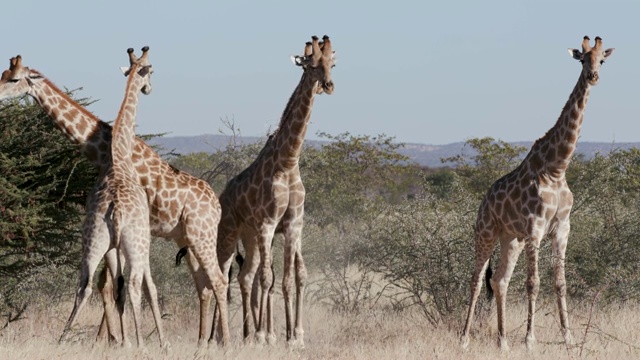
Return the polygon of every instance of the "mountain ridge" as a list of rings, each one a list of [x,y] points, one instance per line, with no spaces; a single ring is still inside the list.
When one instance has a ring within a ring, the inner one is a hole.
[[[150,145],[157,146],[167,151],[182,155],[199,152],[212,153],[225,148],[232,140],[231,136],[219,134],[204,134],[191,136],[168,136],[156,137],[147,141]],[[404,143],[404,147],[399,149],[398,152],[409,157],[409,159],[423,166],[434,168],[448,166],[439,160],[461,154],[473,154],[472,149],[465,146],[465,142],[461,141],[447,144],[439,145],[419,143]],[[640,148],[640,142],[611,143],[603,142],[578,142],[576,152],[588,159],[593,158],[597,153],[607,154],[615,150],[624,150],[635,147]],[[240,136],[235,139],[237,144],[243,145],[258,142],[262,143],[266,141],[266,137]],[[331,141],[325,140],[306,139],[304,144],[319,147]],[[508,144],[530,148],[534,141],[515,141]]]

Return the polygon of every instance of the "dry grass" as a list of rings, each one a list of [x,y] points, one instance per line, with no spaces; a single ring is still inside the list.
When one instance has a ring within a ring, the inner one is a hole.
[[[537,332],[538,344],[533,352],[528,353],[523,343],[526,319],[525,307],[521,303],[510,308],[508,325],[511,349],[507,354],[500,354],[495,341],[495,318],[488,319],[486,323],[476,323],[469,351],[462,351],[457,343],[463,318],[449,326],[443,325],[438,329],[431,328],[418,314],[393,314],[380,311],[371,311],[365,314],[341,316],[312,305],[307,310],[305,321],[306,349],[289,349],[284,345],[282,317],[277,320],[279,338],[277,345],[260,347],[241,343],[240,317],[237,306],[233,307],[231,328],[233,343],[224,350],[214,346],[197,353],[197,307],[187,310],[169,305],[165,306],[166,319],[163,323],[173,348],[167,355],[159,350],[156,334],[152,333],[148,338],[148,359],[218,359],[222,358],[241,359],[493,359],[497,358],[510,359],[635,359],[640,358],[640,308],[636,305],[594,311],[585,340],[585,332],[589,318],[588,307],[571,309],[570,319],[576,344],[569,350],[561,341],[554,301],[540,305],[537,317]],[[61,307],[30,311],[25,319],[14,323],[8,328],[0,332],[0,359],[128,359],[145,356],[134,348],[118,348],[94,345],[93,341],[101,311],[99,305],[90,305],[82,314],[75,334],[76,342],[62,346],[57,341],[71,306],[67,304]],[[153,322],[149,311],[145,311],[145,329],[151,333]]]

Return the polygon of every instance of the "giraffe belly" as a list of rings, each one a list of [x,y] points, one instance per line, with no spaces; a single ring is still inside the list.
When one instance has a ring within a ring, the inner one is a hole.
[[[152,236],[157,237],[161,237],[167,239],[174,239],[181,238],[183,234],[182,229],[180,222],[168,218],[166,214],[156,212],[151,214],[150,215],[150,220],[151,232]]]

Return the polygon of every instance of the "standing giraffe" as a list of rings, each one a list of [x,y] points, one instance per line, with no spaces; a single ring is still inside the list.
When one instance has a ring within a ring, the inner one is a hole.
[[[166,162],[147,144],[136,137],[132,150],[132,161],[139,178],[140,183],[146,190],[150,213],[149,219],[152,236],[174,240],[179,247],[189,247],[188,265],[195,282],[200,302],[199,345],[206,344],[209,308],[212,294],[216,297],[217,305],[225,309],[227,305],[225,292],[227,281],[220,270],[216,255],[217,226],[220,216],[220,205],[214,192],[206,182],[176,169]],[[32,96],[52,119],[56,127],[79,148],[83,155],[104,174],[111,165],[111,147],[112,127],[97,117],[73,100],[39,72],[22,65],[22,57],[18,55],[10,60],[10,67],[2,73],[0,80],[0,100],[25,95]],[[96,186],[87,203],[98,201],[102,203],[95,204],[93,216],[86,218],[83,227],[83,243],[107,249],[111,241],[108,227],[104,220],[108,207],[108,202],[95,193],[102,191]],[[112,265],[112,272],[106,266],[100,279],[104,285],[102,291],[105,308],[101,330],[109,329],[111,338],[119,338],[113,331],[117,328],[113,312],[114,302],[112,293],[113,281],[118,279],[115,252],[109,252],[106,257]],[[226,312],[222,312],[220,340],[226,344],[230,338]],[[96,255],[95,266],[99,263],[101,255]],[[118,311],[123,311],[121,300]]]
[[[486,270],[490,257],[499,240],[501,251],[499,264],[490,284],[496,296],[498,322],[499,344],[502,350],[509,350],[505,326],[505,313],[507,288],[520,252],[525,247],[528,267],[526,287],[528,295],[528,319],[526,339],[527,348],[531,349],[535,343],[534,326],[535,303],[539,291],[538,254],[541,241],[547,235],[551,237],[554,262],[555,288],[563,336],[567,345],[571,342],[566,301],[565,256],[570,227],[570,213],[573,202],[573,196],[566,182],[565,172],[576,147],[591,86],[599,82],[599,70],[605,59],[613,53],[614,49],[603,50],[601,37],[596,37],[593,49],[589,43],[589,37],[584,36],[581,50],[569,49],[571,56],[582,63],[582,70],[575,86],[555,125],[541,138],[534,143],[529,153],[517,168],[494,183],[487,193],[479,208],[475,230],[476,260],[471,285],[469,309],[461,341],[463,348],[469,345],[469,333],[477,300],[482,286],[481,278]]]
[[[271,243],[276,230],[284,232],[284,271],[282,287],[285,301],[286,323],[286,339],[303,345],[302,310],[305,280],[307,276],[301,252],[301,237],[303,222],[305,191],[300,175],[298,162],[316,94],[333,92],[334,85],[331,76],[331,69],[334,65],[334,55],[329,37],[325,35],[321,43],[315,35],[310,42],[306,43],[304,55],[293,58],[295,64],[303,68],[303,74],[284,111],[278,128],[269,138],[254,162],[245,170],[229,181],[225,189],[220,196],[222,215],[218,230],[218,258],[224,273],[228,273],[238,239],[242,239],[246,254],[246,260],[238,276],[243,300],[244,330],[245,340],[249,333],[247,320],[250,310],[250,296],[257,296],[257,288],[252,292],[253,280],[259,264],[259,276],[261,292],[258,314],[254,314],[254,323],[257,329],[256,338],[258,343],[264,343],[268,325],[270,343],[276,340],[273,329],[271,295],[273,281]],[[295,266],[296,298],[295,331],[292,311],[292,297]]]
[[[141,328],[141,292],[143,279],[148,291],[149,299],[161,345],[164,349],[168,346],[162,328],[156,288],[151,275],[149,260],[150,241],[149,208],[144,188],[141,186],[131,158],[133,145],[135,138],[135,125],[139,91],[148,96],[151,91],[150,77],[153,71],[148,61],[148,47],[143,47],[141,57],[137,59],[132,48],[128,49],[130,68],[124,72],[128,79],[123,102],[113,127],[112,150],[112,167],[103,178],[112,197],[110,213],[114,237],[113,246],[123,254],[130,267],[129,291],[136,331],[138,346],[143,348],[144,344]],[[93,286],[85,283],[84,286]]]

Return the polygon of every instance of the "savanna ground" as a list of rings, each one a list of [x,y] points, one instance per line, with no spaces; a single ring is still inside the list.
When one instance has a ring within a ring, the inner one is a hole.
[[[307,305],[305,323],[305,349],[290,349],[285,346],[281,298],[276,296],[278,340],[275,346],[260,346],[242,343],[241,324],[241,311],[236,303],[232,308],[231,317],[232,344],[224,349],[214,346],[197,351],[197,304],[193,300],[188,308],[183,304],[165,304],[163,324],[172,347],[169,353],[163,353],[159,348],[150,311],[145,311],[145,329],[148,333],[147,356],[153,359],[218,359],[222,358],[243,359],[529,359],[640,359],[640,306],[611,306],[606,310],[581,306],[571,306],[570,319],[575,344],[567,348],[562,341],[554,299],[542,298],[537,314],[537,347],[531,352],[527,351],[523,342],[526,328],[526,313],[524,301],[518,301],[509,308],[508,324],[511,352],[502,354],[496,344],[496,321],[494,315],[475,323],[472,341],[467,352],[459,347],[459,334],[463,319],[461,314],[459,321],[435,329],[419,314],[409,312],[397,313],[375,309],[356,314],[341,315],[316,304]],[[0,333],[0,359],[127,359],[145,357],[133,346],[129,348],[111,347],[94,343],[102,308],[98,301],[93,301],[82,314],[71,343],[61,345],[57,343],[72,304],[68,303],[50,308],[44,307],[30,311],[23,320],[15,322]]]

